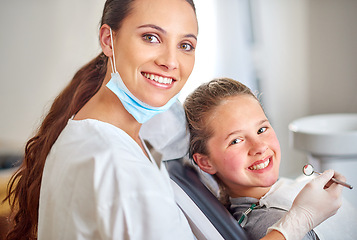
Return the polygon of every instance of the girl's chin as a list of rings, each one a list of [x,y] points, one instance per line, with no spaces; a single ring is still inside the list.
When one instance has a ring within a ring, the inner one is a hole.
[[[270,187],[277,182],[278,178],[279,177],[273,177],[275,178],[267,179],[265,180],[263,185],[261,186],[264,187]]]

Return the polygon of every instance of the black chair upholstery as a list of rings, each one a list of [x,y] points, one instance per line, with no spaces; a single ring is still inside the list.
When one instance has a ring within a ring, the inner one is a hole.
[[[233,239],[242,240],[249,239],[248,235],[228,211],[210,191],[201,181],[197,172],[192,166],[185,165],[183,159],[177,159],[175,160],[165,161],[166,167],[172,180],[184,190],[184,191],[199,208],[217,230],[223,239]]]

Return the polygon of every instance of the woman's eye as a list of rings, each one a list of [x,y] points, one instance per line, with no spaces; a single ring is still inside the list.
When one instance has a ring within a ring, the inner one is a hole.
[[[193,51],[194,49],[194,48],[191,44],[187,43],[183,43],[179,45],[180,49],[182,49],[186,51]]]
[[[153,43],[159,43],[159,40],[157,36],[150,34],[145,34],[144,36],[143,34],[143,39],[148,42]]]
[[[257,133],[260,134],[266,131],[267,129],[267,127],[263,127],[259,129]]]
[[[234,139],[230,144],[230,145],[234,145],[239,143],[243,141],[240,139]]]

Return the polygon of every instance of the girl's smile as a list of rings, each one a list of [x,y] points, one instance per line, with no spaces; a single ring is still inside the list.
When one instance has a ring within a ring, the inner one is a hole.
[[[261,173],[265,171],[265,170],[269,170],[272,166],[273,165],[272,160],[271,162],[272,157],[267,157],[266,159],[259,161],[256,162],[249,167],[248,168],[256,173]],[[262,171],[259,171],[260,170]]]

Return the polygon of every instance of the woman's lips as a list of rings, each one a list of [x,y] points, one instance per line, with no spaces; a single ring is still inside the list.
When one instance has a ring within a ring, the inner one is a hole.
[[[142,75],[148,79],[155,81],[161,84],[168,84],[168,85],[172,83],[174,80],[174,79],[170,77],[166,77],[150,73],[144,73],[146,72],[142,73]]]

